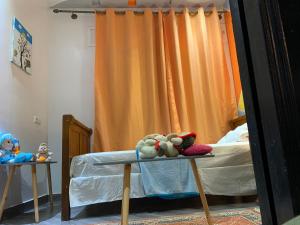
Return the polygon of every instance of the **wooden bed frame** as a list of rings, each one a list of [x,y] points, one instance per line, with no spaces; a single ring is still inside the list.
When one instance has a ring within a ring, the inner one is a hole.
[[[93,131],[77,120],[71,115],[63,115],[62,150],[62,187],[61,202],[62,200],[61,209],[61,218],[64,222],[70,220],[70,213],[71,213],[69,197],[70,171],[70,166],[72,158],[79,155],[86,154],[91,152],[91,146],[90,139]],[[232,120],[230,124],[233,129],[242,124],[246,122],[246,117],[242,116]]]
[[[246,120],[246,116],[244,115],[245,116],[240,116],[235,118],[229,122],[231,128],[234,129],[239,126],[247,122]]]
[[[70,173],[70,164],[73,157],[79,155],[86,154],[91,152],[91,145],[90,140],[92,133],[92,129],[88,128],[83,124],[75,119],[73,115],[63,115],[62,146],[62,188],[61,193],[62,191],[61,198],[62,203],[61,206],[61,219],[65,221],[70,220],[70,213],[71,211],[70,206],[69,195]]]

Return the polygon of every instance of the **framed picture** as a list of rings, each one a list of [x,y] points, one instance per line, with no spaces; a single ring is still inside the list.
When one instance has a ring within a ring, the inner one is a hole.
[[[32,49],[32,36],[25,28],[20,22],[17,18],[13,18],[13,24],[12,43],[11,62],[18,66],[19,67],[28,74],[31,74],[31,69],[32,63],[31,65]]]

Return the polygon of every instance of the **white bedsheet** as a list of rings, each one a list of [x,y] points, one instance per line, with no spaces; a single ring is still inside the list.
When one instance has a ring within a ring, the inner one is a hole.
[[[97,203],[110,202],[122,199],[123,181],[123,175],[111,175],[109,176],[100,176],[82,177],[72,178],[70,182],[69,194],[70,198],[70,206],[75,207],[93,204]],[[137,173],[133,173],[131,176],[131,198],[141,198],[145,196],[141,178],[141,174]]]
[[[71,178],[69,196],[70,194],[70,205],[73,207],[118,200],[122,198],[123,165],[105,166],[92,166],[96,162],[102,162],[115,160],[136,159],[135,150],[128,151],[116,152],[94,153],[75,157],[72,162],[70,172],[73,178]],[[206,194],[235,196],[256,194],[256,188],[250,151],[249,142],[237,142],[235,143],[215,144],[211,145],[213,148],[214,158],[201,159],[197,159],[197,165],[201,173]],[[136,164],[132,166],[131,187],[131,198],[137,198],[145,197],[139,166]]]
[[[236,166],[241,165],[252,164],[252,159],[250,149],[249,142],[232,142],[234,143],[214,144],[210,144],[210,145],[213,149],[212,153],[216,156],[215,157],[211,159],[197,159],[197,165],[201,168],[214,168],[219,167]]]
[[[116,175],[123,174],[123,165],[116,165],[110,166],[112,165],[102,166],[94,166],[93,163],[109,162],[119,160],[132,160],[136,159],[136,152],[133,150],[128,150],[124,151],[106,152],[97,153],[93,153],[77,156],[72,159],[70,171],[70,177],[82,177],[99,176],[103,176]],[[139,165],[133,163],[132,168],[132,173],[140,173]]]

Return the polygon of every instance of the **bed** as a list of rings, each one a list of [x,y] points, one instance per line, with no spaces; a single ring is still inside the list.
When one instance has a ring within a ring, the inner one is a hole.
[[[71,115],[63,115],[63,122],[62,175],[62,220],[70,220],[70,208],[74,207],[106,202],[116,201],[122,199],[123,168],[121,165],[111,166],[94,166],[93,164],[97,162],[106,162],[118,159],[123,160],[136,158],[135,150],[129,150],[113,152],[91,153],[90,144],[90,138],[92,134],[92,130],[77,120]],[[234,143],[227,143],[225,140],[224,143],[212,144],[214,154],[216,155],[213,160],[199,159],[197,161],[198,168],[201,172],[205,191],[206,194],[215,195],[240,196],[252,195],[256,194],[256,188],[250,151],[249,141],[242,141]],[[133,165],[131,177],[131,198],[142,198],[147,197],[144,190],[140,168],[138,165]],[[238,125],[242,124],[241,120]]]

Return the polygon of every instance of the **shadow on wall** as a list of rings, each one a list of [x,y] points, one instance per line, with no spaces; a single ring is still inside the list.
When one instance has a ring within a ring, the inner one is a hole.
[[[31,167],[29,166],[25,166],[21,167],[17,168],[16,169],[13,179],[8,192],[8,198],[6,202],[5,209],[15,206],[30,200],[33,199],[32,179],[31,177]],[[37,169],[40,176],[38,176],[37,181],[38,191],[39,197],[48,194],[43,191],[40,191],[45,189],[46,182],[45,178],[46,174],[44,176],[40,173],[45,172],[47,171],[40,171],[40,169],[45,169],[43,168],[38,166]],[[2,195],[8,176],[8,167],[2,167],[1,165],[0,170],[0,197],[2,197]],[[29,174],[30,172],[30,175],[29,175],[25,177],[23,173]]]
[[[14,177],[10,186],[7,202],[11,203],[5,207],[5,208],[19,204],[21,201],[22,203],[22,192],[21,194],[22,189],[20,188],[14,188],[17,187],[21,187],[21,182],[22,184],[21,177],[21,173],[19,169],[17,169],[14,175]],[[8,176],[8,167],[2,167],[1,165],[0,170],[0,178],[1,182],[0,183],[1,196],[2,198],[2,193],[4,189]]]

